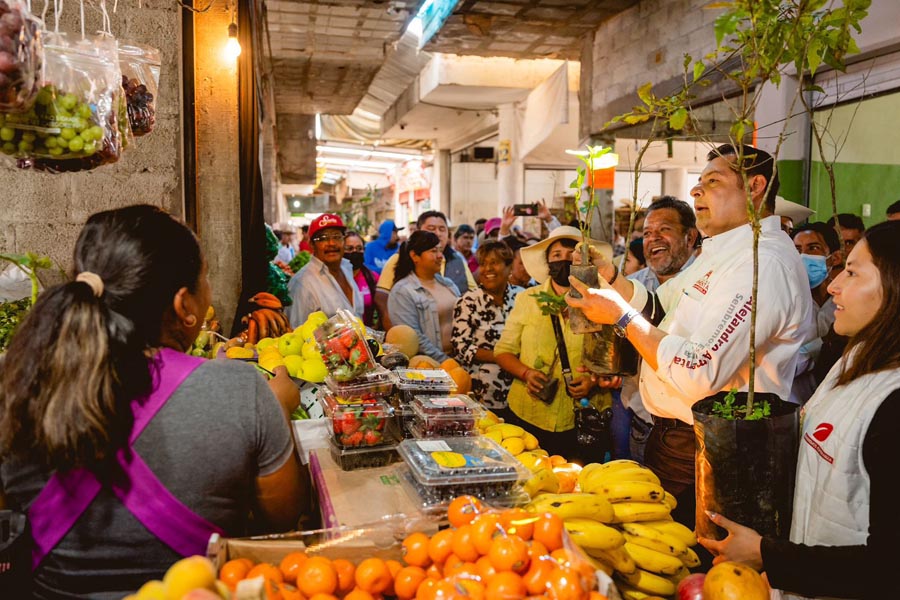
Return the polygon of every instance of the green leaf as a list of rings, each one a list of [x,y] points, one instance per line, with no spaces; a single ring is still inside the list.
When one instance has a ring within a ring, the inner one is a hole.
[[[648,115],[624,115],[624,121],[628,124],[633,124],[631,125],[642,123],[648,121],[650,116]]]
[[[817,40],[812,40],[806,53],[807,67],[811,75],[814,75],[822,61],[821,50],[822,52],[821,43]]]
[[[651,91],[653,83],[648,82],[638,88],[637,93],[642,102],[648,106],[652,106],[653,98]]]
[[[676,131],[681,131],[685,126],[688,116],[688,110],[682,107],[676,110],[669,118],[669,127]]]
[[[693,71],[693,81],[696,82],[702,76],[705,71],[705,67],[702,61],[698,61],[694,64]]]

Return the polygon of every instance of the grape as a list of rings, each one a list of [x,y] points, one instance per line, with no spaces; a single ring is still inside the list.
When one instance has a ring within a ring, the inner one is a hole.
[[[76,108],[78,102],[78,98],[74,94],[68,93],[70,94],[66,94],[60,98],[60,105],[63,109],[67,111],[71,111]]]
[[[72,152],[78,152],[83,150],[85,143],[83,139],[78,136],[76,136],[70,140],[68,149]]]
[[[126,95],[128,120],[134,135],[139,136],[149,133],[155,125],[155,105],[153,95],[147,91],[147,88],[136,79],[123,75],[122,85]]]
[[[66,140],[70,140],[74,138],[76,134],[75,130],[71,128],[66,127],[61,129],[60,136],[61,137]]]
[[[7,154],[11,154],[16,153],[17,149],[16,145],[10,142],[7,142],[2,145],[2,151]]]
[[[0,129],[0,140],[5,141],[3,142],[8,142],[13,140],[15,136],[15,130],[5,126]]]

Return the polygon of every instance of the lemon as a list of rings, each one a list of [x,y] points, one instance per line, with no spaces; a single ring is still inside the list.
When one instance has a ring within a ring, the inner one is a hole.
[[[303,367],[304,359],[298,355],[290,355],[283,358],[283,362],[291,377],[300,378]]]
[[[261,351],[271,347],[275,347],[277,343],[277,339],[270,337],[266,337],[259,340],[256,345],[257,349]]]
[[[328,373],[328,369],[320,357],[304,361],[302,365],[302,374],[299,376],[304,380],[315,383],[323,383]]]

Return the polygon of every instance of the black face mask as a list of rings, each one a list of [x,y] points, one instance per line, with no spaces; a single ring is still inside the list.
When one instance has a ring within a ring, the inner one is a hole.
[[[360,252],[350,252],[344,254],[344,258],[349,260],[354,269],[358,269],[362,267],[364,263],[364,253]]]
[[[572,264],[572,260],[560,260],[558,261],[552,261],[548,262],[548,267],[550,278],[560,286],[569,287],[569,280],[570,268]]]

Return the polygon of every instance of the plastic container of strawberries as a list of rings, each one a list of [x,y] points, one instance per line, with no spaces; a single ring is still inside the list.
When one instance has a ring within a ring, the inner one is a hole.
[[[328,369],[329,375],[333,381],[342,383],[354,380],[376,370],[378,366],[367,342],[365,328],[352,312],[342,309],[315,330],[314,335],[319,351]]]
[[[330,420],[332,436],[335,443],[341,447],[348,448],[373,447],[395,442],[392,423],[393,419],[393,410],[389,403],[379,400],[364,403],[348,404],[339,402],[336,396],[326,389],[319,391],[318,397],[326,418]]]

